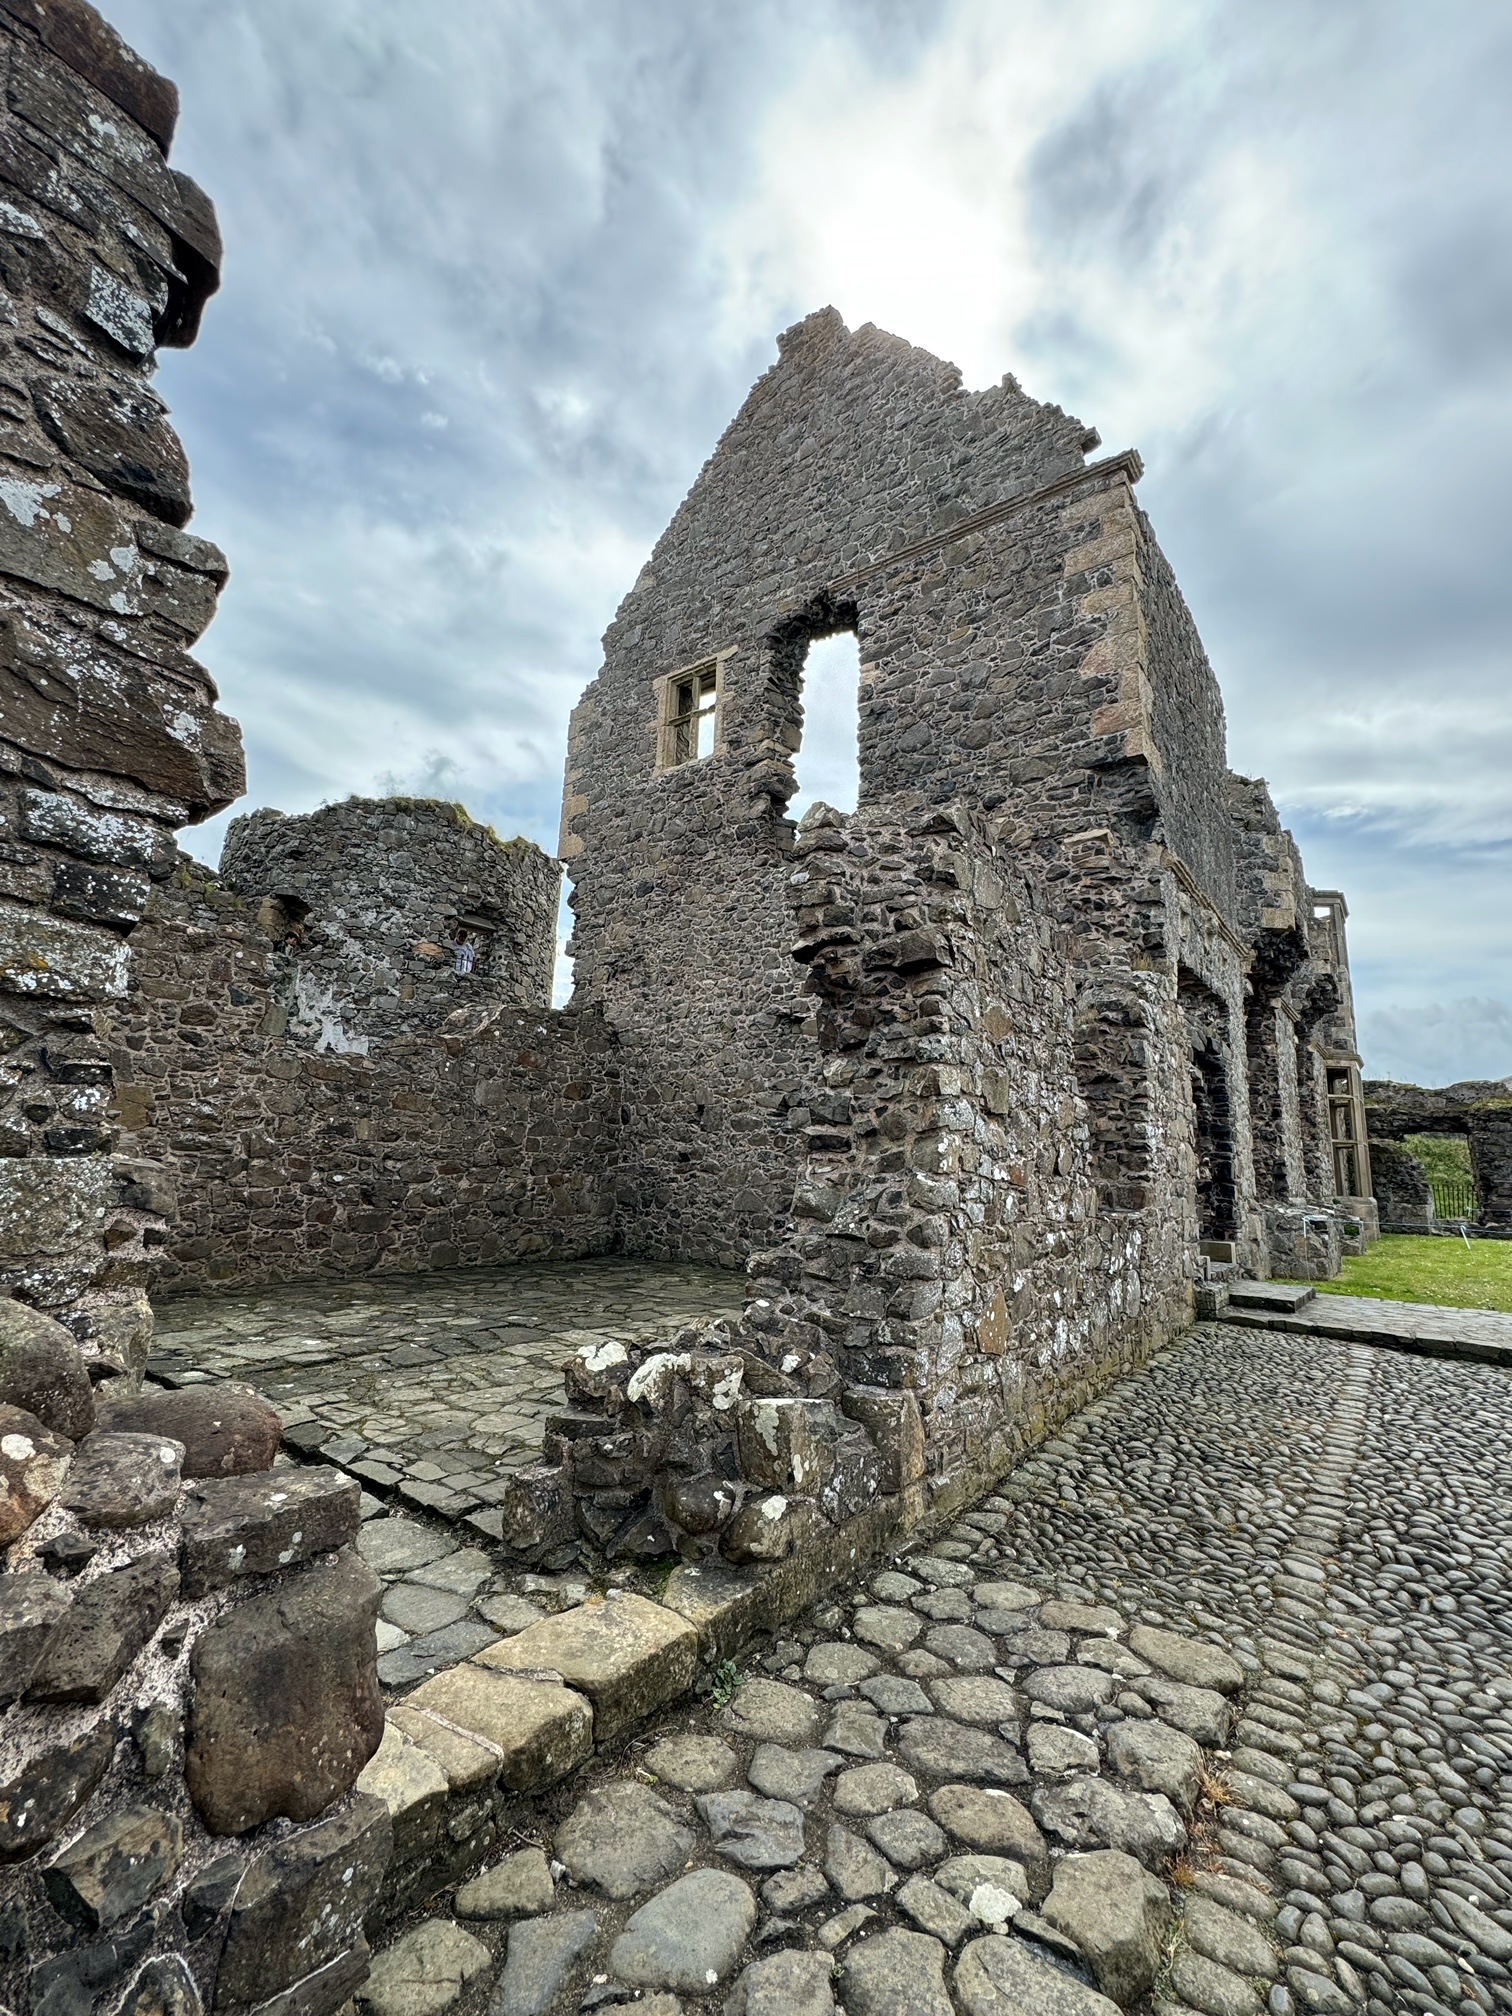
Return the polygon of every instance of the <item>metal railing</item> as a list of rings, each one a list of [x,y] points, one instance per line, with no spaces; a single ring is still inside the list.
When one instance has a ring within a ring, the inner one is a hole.
[[[1478,1202],[1474,1183],[1467,1179],[1435,1177],[1431,1181],[1435,1218],[1445,1221],[1465,1220],[1474,1223],[1478,1215]]]

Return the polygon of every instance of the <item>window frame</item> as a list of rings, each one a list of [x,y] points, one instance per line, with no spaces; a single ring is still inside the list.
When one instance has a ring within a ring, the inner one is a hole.
[[[725,754],[726,670],[736,648],[732,646],[676,668],[656,679],[656,775],[687,770]],[[697,725],[706,718],[711,718],[711,747],[699,753]],[[686,710],[679,707],[679,690],[692,682],[694,706]],[[708,708],[698,704],[705,690],[713,697]]]

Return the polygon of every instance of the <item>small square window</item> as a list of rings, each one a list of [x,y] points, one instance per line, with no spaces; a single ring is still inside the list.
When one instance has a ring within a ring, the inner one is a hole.
[[[660,726],[660,768],[669,769],[699,761],[716,753],[719,693],[719,660],[715,660],[668,677],[662,684],[662,712]]]

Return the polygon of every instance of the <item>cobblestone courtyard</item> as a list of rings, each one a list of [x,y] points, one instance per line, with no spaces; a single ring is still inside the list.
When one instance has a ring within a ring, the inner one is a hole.
[[[756,1649],[748,1671],[810,1697],[769,1701],[751,1727],[709,1703],[672,1708],[617,1762],[605,1762],[541,1808],[538,1838],[568,1865],[529,1908],[541,1950],[566,1955],[548,2006],[562,2013],[615,1995],[607,1955],[631,1913],[561,1846],[596,1830],[565,1818],[650,1770],[666,1815],[606,1809],[599,1835],[666,1834],[684,1864],[757,1872],[748,1958],[791,1948],[825,1958],[816,1976],[774,1974],[763,1993],[816,1995],[835,1956],[835,1991],[854,2016],[897,2002],[945,2016],[943,1965],[966,2016],[1089,2008],[1090,1977],[1030,1975],[1003,2003],[956,1967],[981,1925],[945,1779],[1017,1789],[1057,1857],[1129,1822],[1088,1818],[1058,1787],[1104,1777],[1117,1798],[1131,1768],[1118,1727],[1157,1715],[1213,1745],[1233,1803],[1199,1807],[1184,1873],[1185,1931],[1167,1951],[1160,1998],[1213,2015],[1512,2009],[1512,1622],[1506,1595],[1512,1520],[1512,1388],[1505,1370],[1284,1333],[1206,1324],[1088,1410],[951,1528]],[[432,1587],[471,1588],[491,1638],[583,1594],[545,1578],[487,1577],[485,1555],[437,1532],[418,1570],[385,1550],[415,1526],[372,1520],[363,1549],[386,1573],[389,1616]],[[1108,1611],[1227,1648],[1249,1680],[1238,1723],[1171,1690],[1130,1635],[1108,1643]],[[462,2008],[514,2007],[522,1980],[476,1886],[451,1904],[488,1950]],[[1023,1906],[1015,1918],[1032,1960],[1076,1964],[1051,1921]],[[865,1960],[862,1948],[891,1930],[911,1938]],[[778,1861],[760,1862],[763,1827],[785,1841]],[[1035,1608],[1043,1596],[1107,1609]],[[394,1679],[429,1668],[391,1657]]]

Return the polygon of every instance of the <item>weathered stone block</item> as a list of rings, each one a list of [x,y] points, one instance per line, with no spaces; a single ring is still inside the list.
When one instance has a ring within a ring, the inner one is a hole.
[[[600,1602],[592,1602],[540,1622],[477,1655],[479,1663],[502,1672],[553,1671],[592,1700],[596,1740],[605,1741],[691,1687],[697,1665],[698,1635],[684,1618],[640,1596],[616,1592]]]
[[[326,1567],[306,1568],[284,1585],[240,1604],[202,1633],[195,1646],[185,1765],[190,1794],[205,1824],[215,1833],[240,1834],[279,1814],[300,1822],[315,1818],[351,1787],[383,1738],[383,1710],[377,1674],[374,1626],[382,1585],[353,1553]]]
[[[185,1596],[194,1598],[250,1575],[269,1574],[347,1545],[358,1534],[360,1489],[355,1480],[329,1468],[283,1469],[271,1473],[204,1480],[187,1495],[183,1513],[181,1560]]]
[[[42,1875],[50,1903],[70,1922],[86,1932],[106,1930],[146,1904],[176,1872],[183,1853],[183,1828],[181,1820],[150,1806],[127,1806],[95,1823],[56,1857]]]
[[[360,1949],[360,1979],[368,1958],[360,1927],[376,1901],[392,1850],[392,1828],[387,1807],[381,1800],[357,1793],[338,1814],[265,1849],[250,1862],[236,1892],[220,1962],[215,2001],[216,2011],[242,2011],[262,2005]],[[340,2006],[322,1999],[317,2008]]]
[[[173,1509],[180,1485],[183,1445],[160,1435],[97,1429],[78,1446],[60,1501],[87,1525],[109,1529],[128,1529],[161,1518]]]
[[[155,1633],[179,1591],[179,1575],[169,1555],[156,1548],[121,1567],[99,1575],[77,1586],[74,1603],[42,1655],[24,1698],[33,1702],[102,1702]]]
[[[66,1740],[46,1742],[0,1785],[0,1863],[27,1860],[57,1835],[89,1797],[111,1763],[118,1735],[112,1724],[104,1722]]]
[[[33,1524],[61,1490],[73,1453],[73,1446],[63,1437],[48,1430],[36,1416],[19,1407],[0,1404],[0,1548],[8,1546]]]
[[[53,1318],[12,1299],[0,1299],[0,1403],[30,1412],[51,1431],[75,1441],[88,1434],[94,1423],[95,1401],[83,1354],[71,1333]]]
[[[187,1479],[213,1478],[268,1471],[277,1456],[282,1437],[282,1424],[276,1409],[248,1387],[219,1383],[166,1391],[158,1389],[120,1400],[108,1398],[101,1403],[99,1426],[118,1431],[130,1431],[174,1438],[183,1446],[182,1475]]]
[[[407,1695],[403,1707],[407,1715],[434,1715],[439,1723],[481,1738],[482,1747],[496,1759],[499,1779],[514,1792],[535,1791],[563,1776],[592,1752],[595,1720],[590,1700],[562,1684],[492,1670],[472,1660],[437,1674]]]
[[[917,1397],[912,1391],[860,1386],[846,1387],[840,1402],[846,1414],[863,1425],[876,1445],[881,1462],[880,1489],[891,1494],[922,1478],[925,1466],[925,1436]]]
[[[72,1603],[72,1591],[44,1573],[14,1573],[0,1576],[0,1706],[7,1705],[23,1693],[56,1629]]]

